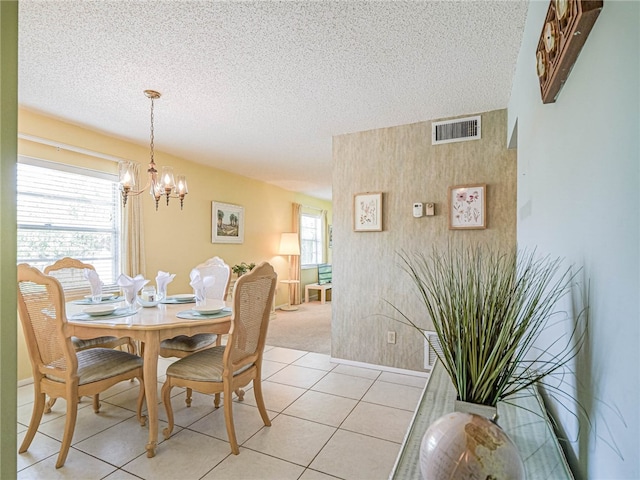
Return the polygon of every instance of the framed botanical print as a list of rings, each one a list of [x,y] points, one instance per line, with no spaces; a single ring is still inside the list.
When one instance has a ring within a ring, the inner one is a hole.
[[[376,193],[363,193],[354,195],[354,231],[358,232],[373,231],[382,231],[382,192]]]
[[[472,184],[470,185],[462,185],[449,187],[449,229],[484,229],[487,227],[486,214],[486,184]]]

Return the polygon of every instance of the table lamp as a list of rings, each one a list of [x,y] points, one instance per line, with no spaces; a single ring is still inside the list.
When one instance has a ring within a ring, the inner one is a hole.
[[[300,247],[297,233],[282,233],[278,255],[288,255],[289,273],[289,280],[282,280],[281,283],[287,284],[289,289],[288,294],[288,304],[280,308],[283,310],[291,311],[299,308],[291,304],[291,285],[294,284],[299,283],[299,280],[291,280],[291,256],[300,256]]]

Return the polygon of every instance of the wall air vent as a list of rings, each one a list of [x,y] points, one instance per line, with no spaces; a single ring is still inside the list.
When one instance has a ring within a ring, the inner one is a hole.
[[[438,359],[438,354],[442,355],[442,349],[439,340],[435,331],[426,331],[422,331],[425,336],[424,345],[424,369],[432,370],[435,364]]]
[[[470,117],[443,121],[432,122],[432,145],[442,144],[472,140],[476,140],[481,138],[481,116]]]

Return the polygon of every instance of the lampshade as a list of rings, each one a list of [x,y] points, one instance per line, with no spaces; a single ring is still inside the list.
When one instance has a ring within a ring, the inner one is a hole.
[[[279,250],[279,255],[300,255],[300,248],[297,233],[282,233],[281,238]]]

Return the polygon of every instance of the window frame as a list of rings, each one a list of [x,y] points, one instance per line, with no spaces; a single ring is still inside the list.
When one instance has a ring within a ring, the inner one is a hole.
[[[325,246],[326,241],[322,215],[304,212],[300,214],[300,231],[301,247],[300,268],[303,269],[315,268],[326,261]],[[303,263],[302,259],[304,258],[303,252],[304,244],[305,246],[303,219],[305,217],[312,218],[318,222],[318,227],[315,233],[319,233],[319,240],[311,240],[317,245],[318,249],[316,256],[317,262],[313,263]]]
[[[117,289],[116,282],[121,269],[121,264],[123,252],[122,235],[123,223],[122,225],[123,214],[120,207],[119,194],[109,198],[109,204],[113,205],[113,218],[110,223],[111,228],[97,227],[89,227],[83,228],[70,225],[65,225],[52,229],[47,228],[47,223],[39,224],[19,224],[20,218],[17,218],[17,225],[18,241],[21,231],[43,231],[86,232],[111,232],[111,255],[105,258],[108,262],[111,277],[113,282],[105,282],[104,288],[108,290]],[[31,157],[23,155],[19,155],[16,169],[20,170],[20,165],[26,165],[60,172],[103,180],[114,183],[113,187],[117,189],[118,179],[117,174],[41,159]],[[60,258],[50,259],[44,256],[38,259],[18,259],[19,263],[28,260],[36,266],[40,266],[44,263],[51,264]],[[80,256],[68,255],[91,264],[93,259],[98,264],[100,260]],[[16,187],[17,191],[16,206],[19,211],[18,198],[26,192],[19,191],[19,181]],[[32,192],[27,192],[29,196],[34,196]],[[47,194],[43,194],[42,199],[46,198]],[[18,243],[18,252],[21,250]],[[17,178],[20,172],[16,172]],[[103,266],[102,271],[106,271]]]

